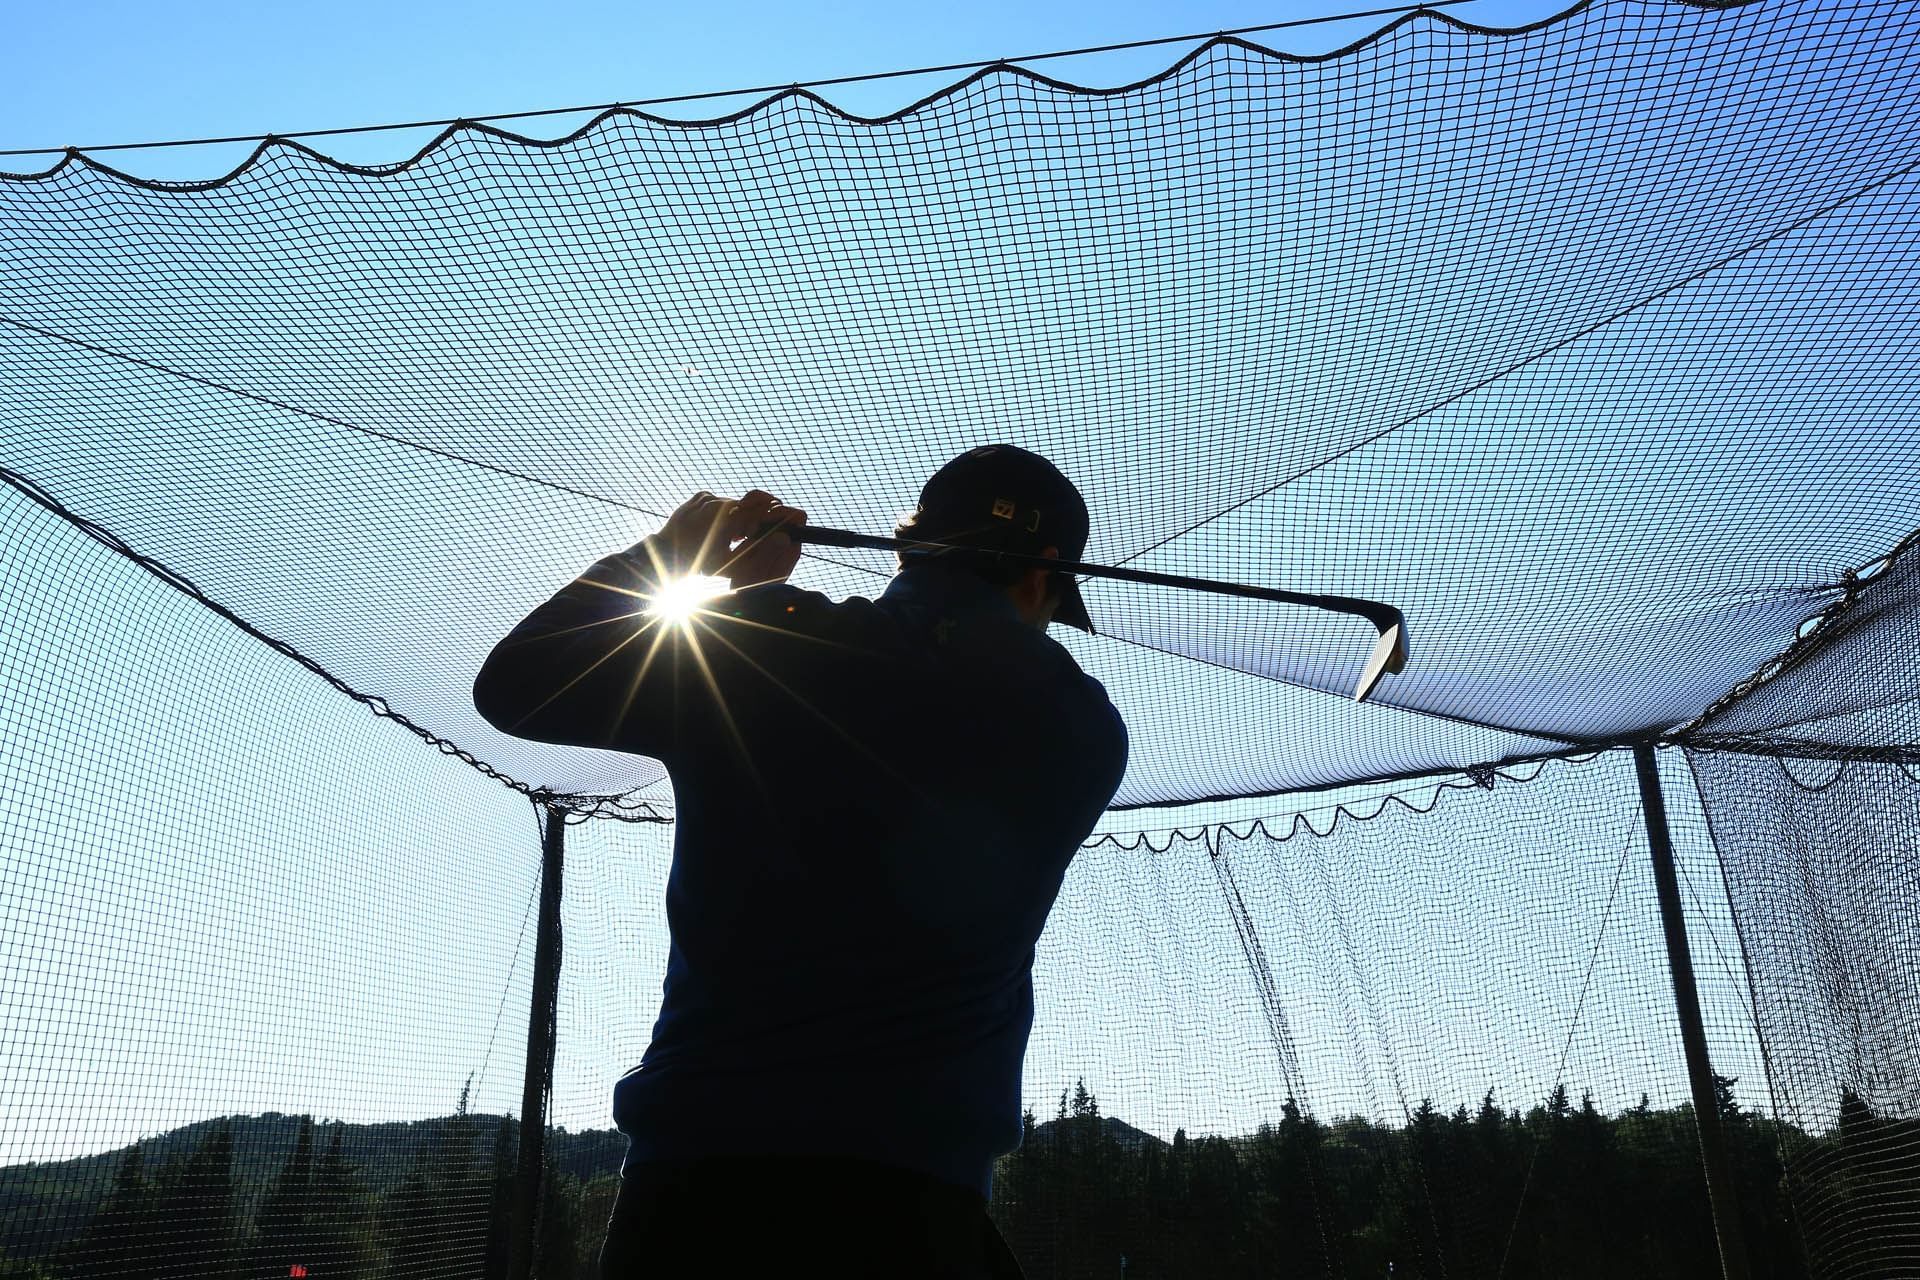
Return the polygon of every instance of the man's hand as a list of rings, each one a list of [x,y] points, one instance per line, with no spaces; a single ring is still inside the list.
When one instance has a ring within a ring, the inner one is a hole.
[[[668,576],[697,575],[725,577],[734,589],[786,580],[800,559],[800,545],[779,529],[783,526],[805,524],[806,512],[787,506],[765,491],[756,489],[734,501],[702,491],[683,503],[651,539],[660,571]],[[766,526],[776,526],[772,533],[760,533]]]

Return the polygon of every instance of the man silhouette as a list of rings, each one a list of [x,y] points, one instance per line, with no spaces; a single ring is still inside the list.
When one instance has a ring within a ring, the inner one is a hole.
[[[1032,1022],[1032,952],[1072,856],[1116,791],[1126,760],[1126,729],[1102,689],[1045,630],[1051,620],[1092,630],[1076,585],[1067,574],[1005,567],[987,555],[909,553],[879,598],[836,601],[787,584],[800,546],[780,531],[806,515],[757,489],[736,500],[696,494],[653,537],[597,563],[529,616],[495,648],[474,685],[476,707],[499,730],[542,741],[635,752],[662,760],[674,783],[677,828],[665,903],[672,941],[660,1014],[643,1061],[615,1086],[614,1119],[631,1144],[601,1260],[602,1275],[1018,1276],[1019,1269],[985,1213],[993,1160],[1021,1139],[1021,1065]],[[1049,461],[1000,444],[968,451],[932,476],[899,536],[1078,560],[1089,532],[1082,496]],[[648,604],[688,574],[724,575],[734,589],[680,622]]]

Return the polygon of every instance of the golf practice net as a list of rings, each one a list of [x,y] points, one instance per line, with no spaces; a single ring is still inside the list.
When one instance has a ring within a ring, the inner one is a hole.
[[[830,526],[885,535],[935,467],[969,446],[1006,439],[1052,458],[1088,497],[1091,562],[1391,602],[1407,615],[1412,660],[1359,707],[1346,697],[1375,635],[1351,617],[1104,580],[1082,585],[1098,635],[1053,632],[1107,688],[1130,726],[1133,756],[1114,811],[1075,861],[1037,956],[1027,1142],[997,1170],[994,1214],[1031,1275],[1706,1275],[1869,1277],[1920,1268],[1920,601],[1920,4],[1599,0],[1517,32],[1409,13],[1349,49],[1303,59],[1223,37],[1141,84],[1095,91],[996,65],[890,118],[860,120],[803,91],[697,124],[615,109],[559,140],[462,125],[407,162],[367,169],[277,141],[217,182],[142,181],[78,153],[0,184],[0,1276],[588,1276],[623,1147],[608,1118],[611,1081],[640,1058],[659,1002],[672,789],[655,761],[510,739],[478,719],[469,690],[485,653],[533,604],[696,492],[766,488]],[[877,551],[814,548],[794,580],[837,597],[878,594],[892,563]],[[1684,922],[1711,1079],[1690,1075],[1668,928]],[[537,969],[558,961],[551,1064]],[[547,1100],[534,1179],[518,1123]],[[831,803],[857,842],[860,778]],[[1649,760],[1667,821],[1648,822]]]

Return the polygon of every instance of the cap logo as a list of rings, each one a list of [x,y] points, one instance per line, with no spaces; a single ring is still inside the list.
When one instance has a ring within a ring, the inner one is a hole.
[[[1030,512],[1027,524],[1027,531],[1037,533],[1042,513],[1038,508],[1034,508]]]
[[[995,498],[992,504],[992,515],[997,518],[1012,520],[1017,505],[1012,500],[1004,498]]]

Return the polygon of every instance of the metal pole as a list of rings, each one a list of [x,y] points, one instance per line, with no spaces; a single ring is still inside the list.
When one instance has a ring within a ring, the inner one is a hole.
[[[534,1232],[543,1185],[545,1110],[554,1060],[558,981],[560,966],[560,914],[565,822],[563,809],[550,805],[545,807],[539,908],[517,1162],[511,1220],[509,1280],[530,1280],[534,1256]]]
[[[1652,742],[1639,742],[1633,749],[1663,930],[1672,978],[1711,1211],[1725,1280],[1749,1280],[1750,1274],[1737,1202],[1710,1064],[1673,858],[1671,836],[1659,779],[1656,749]]]

